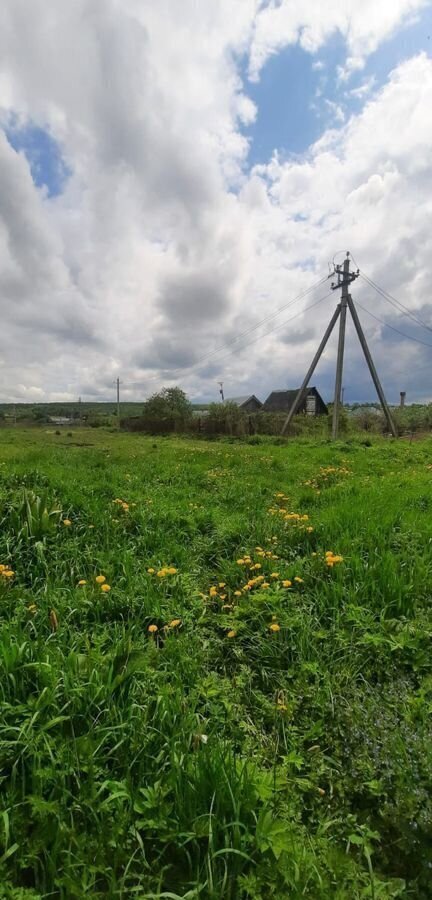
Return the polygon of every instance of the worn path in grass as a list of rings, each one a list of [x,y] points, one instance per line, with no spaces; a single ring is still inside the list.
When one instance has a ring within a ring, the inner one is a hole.
[[[273,897],[348,898],[428,897],[432,862],[431,746],[432,442],[377,441],[263,443],[255,444],[153,438],[82,429],[68,435],[7,428],[0,432],[0,611],[1,673],[0,748],[2,791],[0,897],[173,897],[266,900]]]

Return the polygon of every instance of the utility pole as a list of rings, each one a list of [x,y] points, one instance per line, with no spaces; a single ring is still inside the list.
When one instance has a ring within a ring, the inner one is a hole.
[[[397,437],[397,431],[394,423],[375,367],[368,346],[357,312],[351,297],[349,295],[348,300],[348,304],[354,323],[367,363],[369,370],[389,427],[393,437]]]
[[[221,396],[221,401],[223,404],[224,400],[223,381],[221,381],[217,383],[220,385],[220,388],[219,392]]]
[[[79,406],[79,410],[78,417],[79,425],[81,428],[82,422],[82,402],[81,395],[78,399]]]
[[[346,320],[348,300],[348,286],[350,282],[350,261],[348,252],[343,265],[343,278],[341,282],[338,278],[338,286],[341,285],[342,291],[340,306],[340,321],[336,373],[332,428],[332,440],[336,439],[338,434],[340,404],[341,398],[344,350],[345,342]]]
[[[368,346],[354,303],[348,289],[350,284],[359,276],[359,271],[350,273],[350,257],[348,252],[342,266],[335,266],[335,273],[338,277],[337,283],[331,285],[333,290],[341,289],[341,300],[335,311],[304,380],[285,421],[281,433],[285,433],[295,413],[300,406],[307,392],[309,381],[317,365],[337,320],[340,315],[340,323],[336,372],[332,430],[332,438],[336,439],[338,435],[341,394],[343,404],[343,392],[342,383],[347,309],[349,309],[373,381],[387,421],[389,429],[393,436],[397,438],[397,432],[375,367]]]
[[[117,420],[118,428],[120,431],[120,380],[117,376],[116,383],[117,405]]]
[[[306,394],[309,382],[330,336],[340,314],[340,305],[338,305],[328,326],[321,342],[297,395],[284,423],[281,434],[284,435],[290,423]]]

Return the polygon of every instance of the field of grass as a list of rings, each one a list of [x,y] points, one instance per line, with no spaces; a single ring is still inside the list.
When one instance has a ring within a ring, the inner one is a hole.
[[[17,429],[0,431],[0,780],[0,899],[9,900],[44,898],[152,898],[230,900],[431,898],[432,868],[432,489],[432,439],[415,443],[359,439],[336,443],[297,441],[284,445],[162,439],[77,429],[72,437]]]

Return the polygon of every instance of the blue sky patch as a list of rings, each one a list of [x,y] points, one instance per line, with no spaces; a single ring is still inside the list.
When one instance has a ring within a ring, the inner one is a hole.
[[[303,50],[299,44],[289,46],[269,58],[261,71],[259,83],[247,82],[247,60],[242,71],[246,93],[257,105],[257,117],[253,124],[242,129],[251,142],[247,165],[266,164],[276,150],[281,160],[304,154],[327,128],[341,126],[353,113],[357,114],[370,96],[386,82],[392,69],[405,60],[423,51],[432,55],[432,17],[430,6],[410,25],[404,26],[391,38],[383,42],[375,52],[368,57],[364,69],[354,72],[346,82],[339,77],[347,56],[346,43],[341,33],[334,33],[318,53],[313,55]]]
[[[40,188],[45,188],[49,197],[55,197],[62,193],[66,181],[70,174],[70,170],[63,159],[59,146],[49,132],[35,125],[20,127],[15,124],[11,124],[5,130],[6,136],[11,146],[18,152],[22,152],[28,160],[33,180],[36,186]]]

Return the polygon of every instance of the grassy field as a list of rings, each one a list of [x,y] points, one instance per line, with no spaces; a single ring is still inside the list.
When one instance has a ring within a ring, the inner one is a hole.
[[[415,443],[366,440],[248,444],[152,438],[79,429],[72,436],[5,428],[0,434],[0,659],[1,898],[152,898],[232,900],[431,898],[432,869],[432,651],[432,439]]]

